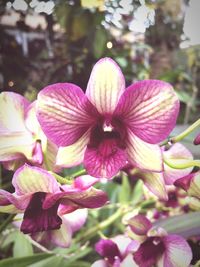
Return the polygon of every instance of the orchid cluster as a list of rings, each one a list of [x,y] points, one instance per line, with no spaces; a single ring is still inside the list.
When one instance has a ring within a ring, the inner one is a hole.
[[[32,104],[22,96],[13,92],[1,92],[0,97],[0,161],[4,169],[14,172],[12,180],[12,192],[0,188],[0,212],[12,214],[13,225],[37,244],[47,247],[51,244],[65,248],[77,243],[83,244],[89,240],[96,251],[96,261],[92,263],[92,267],[127,267],[131,266],[148,267],[158,266],[169,267],[184,267],[193,266],[200,258],[195,258],[189,240],[196,240],[200,234],[200,222],[199,218],[200,202],[200,160],[194,159],[192,154],[180,141],[200,125],[200,119],[178,136],[169,137],[176,124],[180,106],[178,98],[172,86],[164,81],[154,80],[139,81],[126,88],[124,77],[119,66],[111,58],[103,58],[96,63],[92,70],[85,93],[80,87],[71,83],[60,83],[49,85],[40,91],[36,100]],[[105,182],[109,184],[115,184],[120,203],[112,203],[112,193],[106,192]],[[99,222],[100,211],[113,207],[117,210]],[[200,145],[200,135],[196,136],[193,144]],[[107,228],[112,225],[114,230],[110,233]],[[95,244],[97,234],[102,238]],[[199,219],[191,219],[191,214]],[[79,231],[75,239],[72,235]],[[120,227],[115,223],[117,220]],[[99,253],[101,259],[97,258]]]

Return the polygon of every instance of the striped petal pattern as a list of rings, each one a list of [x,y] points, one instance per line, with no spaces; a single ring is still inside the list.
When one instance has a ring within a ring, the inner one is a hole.
[[[59,186],[59,185],[54,177],[46,171],[42,169],[37,167],[33,167],[26,164],[25,165],[18,169],[15,173],[13,177],[12,183],[15,188],[15,191],[18,196],[23,195],[30,194],[38,192],[47,192],[51,193],[58,192],[60,191]]]
[[[126,150],[128,157],[129,162],[134,166],[139,168],[142,169],[149,170],[157,172],[161,172],[163,170],[162,157],[161,151],[158,145],[155,145],[149,144],[145,142],[140,139],[130,131],[127,139],[126,142],[127,147]]]
[[[125,82],[124,77],[119,67],[112,59],[108,58],[103,58],[97,62],[93,68],[87,87],[86,94],[88,98],[101,114],[112,114],[116,107],[119,99],[125,88]]]
[[[165,82],[156,80],[145,80],[136,83],[127,88],[120,99],[116,109],[114,115],[122,117],[124,121],[136,136],[142,139],[143,141],[154,144],[158,143],[166,138],[175,126],[176,121],[179,109],[179,101],[171,85]]]
[[[46,87],[39,93],[37,103],[37,116],[43,130],[48,138],[58,146],[67,146],[72,144],[76,142],[90,127],[95,122],[95,118],[98,117],[97,111],[92,105],[84,94],[82,90],[77,86],[69,83],[58,83]]]
[[[85,152],[88,142],[89,144],[90,131],[89,129],[78,141],[77,141],[73,144],[69,146],[59,148],[58,153],[56,159],[56,165],[64,167],[70,167],[75,166],[83,162]]]

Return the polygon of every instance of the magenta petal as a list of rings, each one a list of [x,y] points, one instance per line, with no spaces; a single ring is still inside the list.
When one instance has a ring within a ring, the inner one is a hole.
[[[194,144],[197,145],[199,145],[200,143],[200,134],[198,134],[194,140]]]
[[[92,105],[79,87],[73,84],[67,83],[57,83],[46,87],[39,93],[37,103],[37,113],[38,119],[44,132],[48,138],[58,146],[67,146],[72,144],[76,142],[90,127],[94,122],[98,116],[96,109]]]
[[[28,205],[32,195],[30,194],[25,195],[21,196],[18,196],[10,193],[4,190],[0,189],[0,206],[4,206],[6,205],[13,204],[16,208],[20,210],[24,210]]]
[[[128,220],[128,223],[132,231],[137,235],[146,235],[148,231],[152,226],[151,222],[143,215],[141,215],[139,214]]]
[[[75,210],[77,208],[97,208],[102,206],[108,202],[108,197],[106,193],[100,190],[99,190],[92,187],[90,189],[82,191],[80,190],[75,191],[77,192],[69,191],[63,192],[55,194],[48,194],[44,202],[43,203],[43,209],[47,209],[56,203],[59,199],[63,201],[65,201],[65,205],[69,206],[68,210],[70,206]],[[73,207],[75,206],[75,209]]]
[[[120,116],[133,132],[137,136],[144,141],[149,143],[154,144],[158,143],[166,138],[175,126],[179,110],[179,101],[171,85],[165,82],[156,80],[144,80],[136,83],[127,88],[121,97],[119,102],[115,111],[115,116]]]
[[[191,181],[194,175],[195,174],[191,174],[186,176],[176,180],[174,184],[176,187],[179,187],[186,191],[188,191],[188,190],[190,186]]]
[[[196,171],[198,172],[192,173],[189,175],[179,179],[174,183],[174,185],[180,187],[186,191],[187,191],[188,195],[193,197],[200,198],[200,171]]]
[[[97,244],[96,242],[95,249],[102,257],[107,258],[108,262],[113,266],[112,264],[114,264],[116,257],[121,258],[121,255],[119,250],[116,244],[111,240],[109,240],[101,239]]]
[[[170,266],[171,267],[186,267],[190,266],[190,263],[192,259],[192,252],[190,247],[184,238],[180,236],[176,235],[170,235],[163,237],[163,239],[162,239],[165,246],[165,249],[163,266],[166,267]]]
[[[89,175],[84,175],[77,177],[74,181],[74,186],[79,189],[81,190],[85,190],[92,186],[98,182],[99,182],[99,179],[96,178]]]
[[[148,238],[145,242],[141,244],[139,248],[134,254],[134,259],[137,264],[141,267],[150,267],[154,266],[162,255],[164,253],[165,249],[163,242],[158,238],[158,240],[155,240],[155,238]],[[158,245],[157,243],[158,241]]]
[[[76,210],[68,214],[66,214],[62,216],[63,224],[69,225],[72,232],[73,233],[79,230],[85,223],[87,219],[88,214],[88,210],[86,209],[78,209],[80,210]]]
[[[119,172],[119,170],[125,166],[127,161],[127,156],[125,150],[119,147],[115,144],[115,139],[114,141],[110,139],[108,140],[104,139],[98,147],[88,147],[86,150],[84,158],[84,166],[89,174],[92,176],[102,178],[111,178]]]

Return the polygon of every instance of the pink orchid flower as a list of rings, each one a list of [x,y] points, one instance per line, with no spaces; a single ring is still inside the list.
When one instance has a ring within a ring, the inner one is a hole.
[[[129,267],[127,266],[137,267],[137,266],[133,259],[132,254],[134,250],[135,252],[138,248],[138,243],[125,236],[121,235],[119,235],[115,237],[110,239],[101,239],[97,244],[96,242],[95,248],[99,255],[103,257],[104,258],[103,260],[99,260],[93,263],[91,267]]]
[[[188,196],[194,197],[195,198],[200,199],[200,171],[199,171],[192,173],[175,181],[174,185],[180,188],[181,188],[187,192]]]
[[[59,207],[58,209],[58,214],[61,219],[62,219],[62,223],[60,227],[60,229],[44,231],[42,232],[36,232],[32,234],[31,233],[31,238],[38,242],[46,247],[52,247],[52,244],[61,247],[66,248],[70,246],[72,241],[72,237],[74,233],[80,229],[85,223],[87,219],[88,211],[87,209],[79,209],[72,212],[68,214],[60,215],[59,212]],[[14,219],[14,225],[19,228],[21,227],[22,220],[23,218],[23,214],[19,213],[21,214],[16,215]]]
[[[37,120],[35,110],[35,103],[31,103],[22,96],[16,93],[10,92],[2,92],[0,95],[0,104],[1,108],[0,113],[0,132],[1,136],[0,141],[0,162],[2,162],[5,168],[11,170],[15,170],[26,162],[49,169],[53,169],[56,171],[55,163],[57,151],[58,150],[56,145],[49,141],[48,141],[41,128]]]
[[[156,80],[147,80],[138,82],[130,86],[125,91],[125,82],[124,77],[118,65],[111,58],[103,58],[96,63],[92,71],[86,90],[86,94],[76,85],[69,83],[59,83],[48,86],[41,91],[38,96],[37,109],[37,116],[43,130],[49,139],[60,147],[57,159],[57,164],[62,166],[69,167],[79,164],[83,162],[86,169],[89,174],[95,177],[101,177],[110,178],[117,174],[117,172],[129,162],[132,165],[141,169],[161,172],[163,168],[161,150],[157,144],[168,136],[175,125],[179,109],[179,101],[171,85],[165,82]]]
[[[80,176],[74,181],[72,185],[60,185],[52,174],[38,167],[32,167],[26,164],[18,169],[15,173],[13,177],[12,183],[16,191],[12,194],[4,190],[0,190],[0,212],[15,213],[24,213],[23,219],[20,230],[26,234],[33,234],[39,232],[60,229],[62,222],[61,216],[81,208],[95,208],[103,206],[108,200],[107,196],[103,191],[95,189],[91,185],[95,182],[90,180],[86,183],[81,181],[86,180],[84,176]]]
[[[132,179],[138,179],[138,178],[142,179],[146,187],[155,195],[160,199],[165,201],[169,198],[168,197],[166,189],[166,185],[173,185],[176,180],[184,176],[190,174],[193,168],[179,169],[175,169],[170,167],[166,164],[164,162],[163,167],[163,172],[157,173],[159,172],[155,172],[143,171],[140,169],[134,168],[129,166],[125,170]],[[179,143],[177,143],[173,145],[168,149],[162,148],[162,156],[163,160],[173,160],[173,162],[175,162],[184,159],[189,160],[193,159],[193,156],[189,150],[183,145]]]
[[[173,234],[169,234],[162,228],[157,228],[153,227],[150,221],[143,215],[137,215],[128,221],[131,230],[135,237],[138,237],[138,240],[140,240],[140,244],[138,250],[135,252],[133,257],[135,262],[137,263],[139,267],[150,267],[154,266],[165,267],[189,267],[192,259],[192,252],[190,247],[184,238],[178,235]]]

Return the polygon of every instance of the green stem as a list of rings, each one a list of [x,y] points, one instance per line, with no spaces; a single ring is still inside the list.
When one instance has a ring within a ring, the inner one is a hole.
[[[0,225],[0,234],[2,232],[13,219],[16,215],[17,214],[11,214],[5,219],[7,220],[3,220],[5,221]]]
[[[61,176],[57,174],[50,171],[49,172],[50,174],[54,176],[57,181],[61,184],[72,184],[72,179],[65,177],[67,178],[64,178]]]
[[[90,239],[90,238],[94,236],[100,231],[101,231],[113,223],[124,214],[127,210],[128,209],[124,206],[120,208],[115,212],[115,213],[108,218],[102,222],[93,227],[87,231],[86,230],[85,234],[79,237],[75,240],[75,243],[80,241],[85,242]]]
[[[200,160],[189,160],[185,159],[187,160],[182,159],[178,160],[168,159],[164,158],[164,163],[165,163],[170,167],[174,169],[184,169],[192,167],[200,167]]]
[[[199,119],[195,122],[185,130],[181,133],[178,135],[171,138],[167,139],[160,144],[160,146],[162,146],[168,144],[169,142],[174,143],[178,142],[185,138],[187,136],[197,128],[200,127],[200,119]]]
[[[81,170],[77,172],[70,176],[63,177],[53,172],[49,171],[48,172],[55,177],[57,181],[61,184],[72,184],[74,178],[76,178],[78,176],[82,175],[86,173],[86,170],[82,169],[84,170]]]
[[[80,170],[68,177],[70,177],[75,178],[79,176],[84,175],[86,174],[86,170],[85,169],[81,169],[83,170]]]

